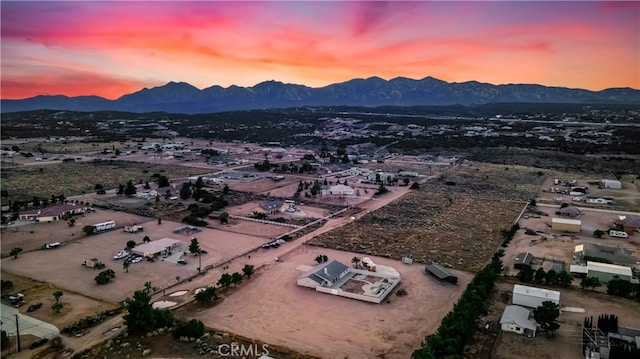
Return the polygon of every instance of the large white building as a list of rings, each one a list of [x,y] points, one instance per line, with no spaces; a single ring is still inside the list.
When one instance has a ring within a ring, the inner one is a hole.
[[[541,288],[525,286],[516,284],[513,289],[512,303],[515,305],[519,305],[532,308],[536,308],[541,305],[545,301],[550,301],[556,304],[560,305],[560,292]]]
[[[587,277],[597,277],[601,283],[607,283],[616,276],[621,279],[631,281],[632,275],[632,269],[629,267],[611,264],[588,261],[587,264]]]

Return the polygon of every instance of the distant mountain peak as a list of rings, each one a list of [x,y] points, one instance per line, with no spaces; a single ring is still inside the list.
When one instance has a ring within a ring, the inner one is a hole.
[[[366,79],[358,78],[317,88],[296,84],[288,84],[274,80],[265,81],[248,88],[232,85],[227,88],[215,85],[201,90],[186,82],[171,81],[161,86],[146,88],[122,96],[116,100],[108,100],[95,96],[68,97],[64,96],[38,96],[21,100],[2,100],[2,112],[8,112],[38,110],[42,109],[84,111],[110,110],[136,112],[207,113],[238,110],[311,106],[411,106],[474,105],[499,102],[522,103],[597,103],[640,104],[640,90],[628,88],[612,88],[596,92],[587,90],[545,86],[537,84],[508,84],[496,85],[474,81],[451,83],[429,76],[419,80],[403,77],[397,77],[387,81],[375,75]]]

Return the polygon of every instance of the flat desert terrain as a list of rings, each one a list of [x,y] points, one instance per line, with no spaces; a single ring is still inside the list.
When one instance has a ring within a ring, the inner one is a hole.
[[[409,265],[387,258],[370,257],[375,263],[395,267],[401,275],[401,284],[380,304],[373,304],[317,292],[312,289],[296,286],[296,278],[303,273],[296,268],[303,266],[315,266],[314,258],[319,254],[326,254],[330,260],[335,259],[352,266],[351,259],[359,254],[303,245],[283,257],[281,262],[275,262],[262,266],[257,276],[248,281],[231,296],[225,298],[220,304],[196,313],[206,326],[294,349],[304,354],[327,358],[364,358],[381,357],[408,358],[426,336],[436,330],[442,318],[453,306],[472,277],[470,273],[458,271],[459,285],[441,283],[424,273],[424,266],[419,264]],[[395,295],[400,288],[408,291],[406,296]]]

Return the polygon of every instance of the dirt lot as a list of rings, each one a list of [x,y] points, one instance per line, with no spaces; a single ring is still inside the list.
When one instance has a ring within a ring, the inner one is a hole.
[[[594,175],[590,176],[563,172],[554,172],[546,178],[538,194],[538,200],[551,203],[570,203],[580,206],[585,206],[596,207],[595,205],[587,204],[583,201],[578,202],[572,201],[572,197],[577,197],[564,194],[551,192],[551,189],[558,190],[567,190],[571,188],[569,187],[554,184],[554,179],[577,180],[576,186],[583,186],[588,188],[587,196],[606,196],[614,198],[615,202],[613,205],[596,205],[600,207],[619,210],[640,211],[640,193],[635,183],[631,182],[629,178],[622,180],[622,189],[601,189],[594,183],[606,178],[613,179],[610,174],[605,174],[599,177]]]
[[[598,229],[605,230],[617,214],[584,210],[581,217],[582,229],[581,233],[569,234],[561,233],[550,229],[551,220],[558,208],[540,206],[536,208],[549,216],[521,218],[519,224],[522,229],[518,232],[505,251],[503,262],[514,273],[518,272],[512,268],[516,255],[523,252],[530,252],[536,257],[545,257],[565,261],[568,267],[571,263],[575,246],[584,243],[592,243],[614,247],[621,247],[631,251],[633,255],[640,258],[640,235],[633,236],[626,240],[605,237],[601,239],[593,237],[593,230]],[[537,235],[525,235],[524,227],[541,232]],[[547,237],[547,241],[539,241],[542,236]]]
[[[327,358],[341,358],[347,355],[351,358],[371,358],[379,355],[396,358],[406,358],[419,346],[422,339],[437,328],[441,319],[451,308],[473,275],[465,272],[457,272],[461,283],[457,286],[439,283],[425,274],[423,265],[408,266],[394,260],[372,257],[375,263],[393,266],[400,272],[402,281],[398,289],[405,289],[409,295],[400,298],[392,293],[388,298],[391,303],[372,304],[316,292],[311,289],[296,286],[295,279],[302,273],[295,269],[301,265],[313,266],[316,254],[323,254],[347,264],[357,254],[314,247],[304,246],[285,256],[283,261],[267,265],[259,276],[245,284],[234,294],[215,307],[200,312],[199,316],[207,326],[253,338],[273,344],[287,346],[300,352]],[[273,291],[276,286],[279,290]]]
[[[41,250],[20,254],[19,259],[5,258],[2,264],[3,270],[37,280],[50,282],[62,288],[109,301],[121,301],[143,286],[146,281],[151,281],[154,287],[162,288],[175,283],[176,277],[186,277],[197,272],[198,260],[187,255],[188,265],[178,265],[174,262],[161,261],[151,262],[144,261],[130,265],[128,274],[122,269],[122,261],[112,260],[113,255],[123,248],[128,240],[134,239],[140,244],[143,237],[148,235],[152,240],[168,237],[181,240],[185,252],[192,236],[197,236],[202,249],[206,249],[209,253],[202,256],[202,267],[213,265],[258,246],[271,239],[207,228],[198,233],[188,233],[176,234],[172,232],[180,223],[164,221],[159,226],[155,220],[146,222],[138,221],[138,217],[119,212],[99,211],[85,218],[93,218],[89,223],[97,223],[101,219],[114,218],[113,214],[122,214],[137,219],[128,221],[144,225],[144,232],[135,234],[125,233],[117,219],[118,229],[88,237],[77,233],[78,240],[68,241],[65,246],[51,250]],[[55,229],[49,226],[46,230],[38,230],[33,234],[24,231],[3,233],[3,251],[10,250],[12,244],[28,238],[35,248],[52,239],[47,235]],[[117,278],[107,285],[98,286],[93,279],[99,271],[81,266],[82,259],[98,257],[110,268],[116,272]],[[81,232],[82,222],[74,227],[76,232]],[[64,223],[56,223],[51,226],[68,226]],[[37,224],[38,228],[50,224]]]
[[[638,313],[640,309],[640,304],[634,301],[607,295],[599,292],[593,292],[589,290],[552,288],[561,292],[561,307],[574,307],[586,309],[584,313],[561,312],[558,320],[560,327],[553,339],[548,339],[543,335],[530,339],[511,333],[503,333],[499,338],[495,359],[530,358],[552,359],[556,358],[577,359],[582,358],[580,346],[580,329],[584,318],[593,315],[595,322],[600,314],[616,314],[619,319],[619,325],[636,328],[640,328],[640,317]],[[504,293],[510,298],[514,283],[509,282],[498,282],[497,290]],[[498,313],[492,317],[499,321],[502,311],[511,301],[491,308]]]
[[[84,193],[95,192],[94,184],[102,184],[106,189],[117,188],[118,184],[123,184],[130,180],[135,184],[154,180],[150,177],[156,173],[162,174],[170,178],[183,177],[210,172],[210,169],[125,161],[106,160],[98,162],[61,163],[14,167],[14,168],[2,168],[2,181],[1,186],[3,190],[7,190],[11,199],[32,200],[34,195],[48,198],[52,195],[58,195],[62,194],[67,197]]]
[[[425,183],[420,190],[410,192],[400,199],[374,212],[365,214],[362,218],[339,229],[315,238],[310,243],[314,245],[399,259],[410,254],[423,263],[435,260],[456,268],[474,271],[480,269],[495,250],[501,240],[500,230],[509,228],[529,198],[533,197],[542,178],[533,169],[514,167],[498,167],[491,165],[468,164],[463,167],[454,168],[435,180]]]

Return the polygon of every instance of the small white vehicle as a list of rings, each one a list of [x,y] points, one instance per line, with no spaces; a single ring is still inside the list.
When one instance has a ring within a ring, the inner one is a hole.
[[[624,231],[611,230],[609,231],[609,235],[610,237],[623,238],[628,238],[628,234],[625,232]]]

